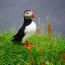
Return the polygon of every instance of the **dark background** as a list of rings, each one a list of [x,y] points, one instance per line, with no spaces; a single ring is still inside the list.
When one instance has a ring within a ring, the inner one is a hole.
[[[38,22],[39,20],[39,16],[40,18],[41,25],[42,23],[44,27],[43,29],[44,33],[47,29],[48,22],[50,22],[52,27],[52,32],[55,32],[53,33],[58,32],[56,33],[62,32],[62,34],[65,34],[65,0],[0,0],[0,32],[4,30],[13,30],[11,29],[15,30],[14,29],[18,30],[22,25],[23,21],[23,14],[26,9],[30,9],[35,13],[36,17],[37,17],[35,21],[38,26],[39,26]]]

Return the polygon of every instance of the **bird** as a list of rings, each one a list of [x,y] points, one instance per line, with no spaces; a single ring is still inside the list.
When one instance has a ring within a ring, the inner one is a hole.
[[[23,18],[24,16],[24,21],[22,26],[18,31],[13,37],[12,41],[17,42],[22,42],[22,45],[26,45],[24,44],[25,40],[28,46],[29,45],[28,41],[26,40],[35,34],[36,32],[37,25],[36,25],[35,21],[32,20],[37,18],[36,17],[32,10],[25,10],[24,13]]]

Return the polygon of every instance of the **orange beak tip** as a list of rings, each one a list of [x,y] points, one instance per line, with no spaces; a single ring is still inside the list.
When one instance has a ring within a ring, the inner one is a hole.
[[[36,17],[34,13],[33,14],[33,18],[36,19]]]

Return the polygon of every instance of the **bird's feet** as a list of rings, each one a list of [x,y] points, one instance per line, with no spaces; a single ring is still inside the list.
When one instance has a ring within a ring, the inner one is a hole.
[[[28,41],[26,41],[27,45],[28,46],[32,47],[36,47],[36,45],[29,45]]]
[[[27,45],[27,47],[23,42],[22,45],[23,46],[28,49],[30,50],[32,47],[36,47],[36,45],[29,45],[28,41],[26,41]]]
[[[28,41],[26,41],[27,45],[27,47],[23,42],[22,45],[23,46],[28,49],[31,49],[32,47],[36,47],[36,45],[29,45]]]
[[[27,42],[26,40],[27,46],[29,46],[28,40]]]

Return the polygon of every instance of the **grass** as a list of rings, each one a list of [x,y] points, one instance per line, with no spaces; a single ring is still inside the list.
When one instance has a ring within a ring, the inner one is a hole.
[[[5,33],[1,33],[0,36],[0,65],[10,65],[8,64],[13,65],[13,64],[16,65],[64,65],[65,59],[65,58],[62,57],[65,57],[65,55],[62,54],[65,53],[65,41],[64,41],[62,36],[58,38],[57,39],[56,35],[54,35],[50,38],[52,39],[49,39],[48,34],[43,34],[39,35],[37,34],[30,38],[29,39],[29,44],[33,44],[37,46],[36,47],[32,47],[32,49],[28,49],[21,45],[21,42],[20,44],[12,42],[11,43],[12,36],[16,33],[10,32],[3,32]]]

